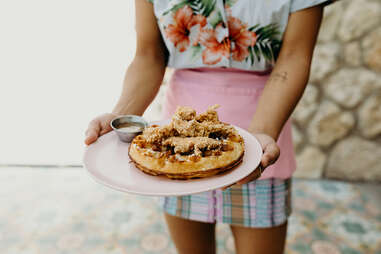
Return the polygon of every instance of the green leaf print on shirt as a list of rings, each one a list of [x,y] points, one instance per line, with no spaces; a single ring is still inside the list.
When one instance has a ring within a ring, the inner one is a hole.
[[[170,9],[164,12],[163,15],[166,15],[171,12],[175,12],[186,5],[188,5],[191,7],[195,14],[200,14],[206,17],[208,17],[213,10],[214,10],[216,2],[216,0],[184,0],[177,4],[176,4]]]
[[[253,65],[255,61],[260,61],[262,56],[268,61],[272,63],[276,60],[279,54],[280,49],[281,45],[281,41],[278,39],[280,34],[277,24],[269,24],[269,25],[261,27],[258,25],[252,26],[247,30],[252,31],[257,35],[257,39],[255,45],[249,47],[251,64]],[[250,58],[246,58],[246,62],[247,60]]]
[[[214,10],[216,2],[216,0],[188,0],[189,3],[191,8],[193,9],[195,13],[200,14],[206,17],[209,17],[210,13]]]
[[[193,62],[196,62],[199,58],[202,53],[202,49],[201,45],[198,44],[197,46],[193,46],[189,49],[191,53],[191,59],[189,59]]]
[[[226,5],[230,7],[239,0],[223,0],[224,5],[226,6]]]
[[[214,28],[220,23],[223,22],[223,18],[221,12],[219,11],[217,11],[213,13],[209,16],[208,21],[210,25]]]

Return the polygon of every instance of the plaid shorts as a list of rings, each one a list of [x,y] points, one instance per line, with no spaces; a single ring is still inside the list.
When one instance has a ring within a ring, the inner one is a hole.
[[[248,227],[264,228],[271,227],[283,224],[287,219],[291,212],[291,179],[279,179],[269,178],[271,179],[258,180],[239,186],[234,186],[224,191],[220,189],[197,194],[175,197],[161,197],[160,202],[164,211],[169,214],[187,219],[211,223],[217,222],[238,225]]]

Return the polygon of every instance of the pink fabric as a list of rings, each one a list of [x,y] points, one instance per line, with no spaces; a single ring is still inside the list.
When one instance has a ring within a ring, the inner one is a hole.
[[[256,109],[257,102],[268,78],[269,74],[230,68],[198,68],[194,69],[176,69],[170,81],[165,100],[162,119],[169,119],[173,114],[179,105],[193,107],[198,113],[203,112],[211,105],[218,104],[222,105],[217,110],[218,114],[221,121],[236,125],[247,130]],[[284,126],[277,142],[281,151],[280,156],[276,163],[270,166],[265,170],[260,179],[276,178],[283,179],[289,178],[292,174],[296,167],[295,157],[292,139],[291,128],[291,119],[289,119]]]

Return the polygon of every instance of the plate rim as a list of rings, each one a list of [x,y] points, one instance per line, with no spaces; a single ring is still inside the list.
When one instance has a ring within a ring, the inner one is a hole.
[[[165,196],[170,197],[168,196],[173,196],[177,197],[178,196],[191,195],[218,189],[231,185],[231,183],[223,185],[219,187],[210,187],[206,189],[194,191],[194,192],[187,191],[183,192],[177,192],[172,194],[156,192],[155,193],[147,192],[142,192],[130,190],[126,190],[126,188],[121,187],[111,184],[106,181],[101,179],[94,174],[88,167],[86,161],[86,156],[89,152],[90,146],[94,144],[85,146],[82,158],[82,165],[85,170],[95,182],[120,192],[125,193],[133,194],[137,195],[162,197]],[[238,129],[243,132],[245,132],[251,136],[257,147],[261,148],[261,144],[255,136],[248,131],[236,125],[230,124],[232,126]],[[258,164],[254,170],[241,175],[240,174],[241,180],[257,170],[260,163],[261,159],[259,159]],[[148,125],[153,124],[164,123],[169,120],[150,121]],[[262,158],[263,154],[263,149],[258,149],[260,150],[260,154],[259,158]],[[105,135],[109,134],[109,136],[112,132],[111,130],[110,132],[105,134]]]

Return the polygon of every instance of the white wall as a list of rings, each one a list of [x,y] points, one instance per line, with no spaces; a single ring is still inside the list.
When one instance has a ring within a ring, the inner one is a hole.
[[[21,164],[80,164],[83,148],[83,135],[89,120],[97,114],[111,110],[119,95],[125,70],[134,53],[135,45],[134,20],[134,5],[132,0],[79,0],[1,0],[0,5],[0,145],[0,164],[14,163]]]

